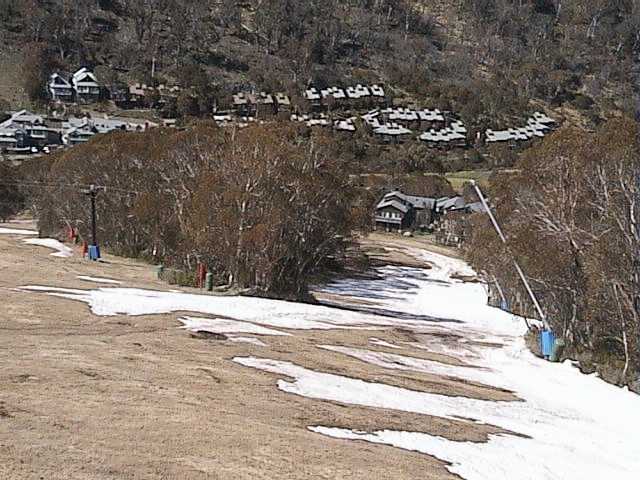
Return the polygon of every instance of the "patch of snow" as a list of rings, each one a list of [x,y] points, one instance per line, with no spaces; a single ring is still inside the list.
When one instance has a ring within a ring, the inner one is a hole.
[[[34,220],[24,219],[13,219],[6,223],[13,224],[30,224],[34,223]]]
[[[463,323],[429,324],[429,333],[447,333],[453,337],[448,340],[453,355],[459,343],[468,362],[471,357],[475,367],[455,366],[393,354],[341,347],[331,349],[389,369],[408,369],[455,377],[509,390],[524,401],[504,401],[496,402],[426,393],[308,370],[290,363],[251,358],[238,358],[235,362],[282,375],[294,381],[278,380],[278,387],[283,391],[312,398],[371,407],[394,409],[447,418],[467,418],[471,421],[494,425],[526,437],[511,434],[491,435],[488,442],[456,442],[422,433],[385,431],[370,433],[315,427],[318,432],[333,436],[383,443],[432,455],[452,464],[448,469],[468,480],[587,478],[635,479],[640,471],[640,442],[633,441],[640,430],[640,397],[590,376],[581,374],[570,362],[555,364],[534,357],[523,342],[524,322],[506,312],[487,306],[487,292],[482,284],[463,282],[454,277],[472,275],[472,271],[461,261],[425,252],[424,257],[434,267],[426,273],[400,267],[377,270],[382,279],[360,282],[335,282],[328,288],[336,295],[370,297],[383,309],[457,319]],[[439,338],[434,335],[431,339],[435,345]]]
[[[418,328],[425,325],[424,321],[408,320],[350,311],[323,306],[253,297],[204,295],[170,291],[161,291],[126,288],[101,288],[93,290],[80,290],[41,286],[23,286],[21,290],[42,292],[50,295],[84,302],[88,304],[94,314],[102,316],[125,315],[146,315],[168,313],[181,311],[196,312],[214,316],[229,317],[239,320],[280,328],[308,330],[350,329],[401,326]]]
[[[462,415],[480,422],[496,424],[492,421],[500,421],[502,417],[494,413],[498,405],[500,409],[507,408],[514,410],[509,418],[513,420],[524,413],[523,402],[496,402],[460,397],[455,397],[416,391],[384,384],[369,382],[354,378],[314,371],[289,362],[251,357],[237,357],[232,360],[242,365],[292,378],[293,382],[278,380],[277,385],[282,391],[320,400],[328,400],[348,404],[389,409],[438,416],[451,419],[457,419]],[[519,426],[517,422],[513,421],[506,425],[498,425],[506,428]],[[502,424],[509,423],[501,420]]]
[[[79,279],[85,281],[97,283],[110,284],[121,284],[122,282],[116,280],[105,278],[97,277],[85,276],[81,276],[76,277]]]
[[[320,345],[319,348],[326,350],[343,354],[370,364],[389,369],[415,371],[451,377],[489,385],[495,387],[507,388],[508,382],[502,382],[501,377],[488,369],[470,365],[466,366],[460,366],[452,365],[436,361],[401,355],[374,351],[363,349],[338,346]]]
[[[364,299],[375,302],[378,310],[393,313],[401,313],[425,318],[446,319],[462,322],[479,332],[483,331],[490,332],[492,336],[503,334],[508,335],[523,335],[526,331],[526,326],[522,319],[511,314],[487,305],[487,289],[482,283],[476,282],[472,283],[459,280],[451,276],[472,276],[476,274],[463,261],[425,252],[419,254],[433,266],[428,270],[410,267],[386,266],[375,270],[379,278],[369,279],[350,279],[333,282],[317,289],[318,292],[331,294],[338,297],[343,297],[346,305],[354,307],[352,299]],[[424,327],[431,326],[423,321],[419,325]]]
[[[478,356],[465,344],[469,341],[465,338],[457,338],[454,340],[455,346],[450,346],[445,339],[435,336],[424,340],[425,343],[413,342],[402,342],[406,345],[425,351],[447,355],[455,357],[460,357],[469,360],[474,359]]]
[[[402,349],[403,347],[398,346],[380,339],[374,337],[369,339],[369,343],[379,346],[396,349]]]
[[[233,336],[228,337],[228,341],[239,343],[246,343],[253,344],[259,346],[265,347],[268,346],[267,344],[257,338],[253,337]]]
[[[634,395],[580,374],[577,370],[546,363],[536,359],[537,367],[544,370],[547,364],[560,372],[532,371],[520,367],[523,384],[528,383],[538,396],[525,402],[489,401],[419,392],[383,384],[314,371],[287,362],[251,357],[235,357],[234,362],[250,367],[282,375],[294,381],[278,380],[277,385],[283,391],[311,398],[349,404],[406,411],[458,420],[462,417],[478,422],[497,426],[529,438],[509,434],[491,435],[487,443],[457,442],[421,433],[384,431],[366,435],[338,429],[314,430],[333,436],[383,443],[432,455],[451,463],[449,470],[468,480],[587,478],[635,479],[640,468],[640,444],[629,440],[636,437],[639,425],[640,399]]]
[[[19,235],[38,235],[37,231],[21,229],[16,229],[10,228],[0,227],[0,234]]]
[[[31,239],[23,240],[23,242],[32,245],[42,246],[48,248],[58,251],[56,253],[52,253],[50,256],[67,258],[73,256],[73,250],[57,240],[48,238],[39,238],[37,239]]]
[[[287,333],[257,325],[246,322],[228,319],[216,319],[197,317],[190,317],[182,317],[178,320],[183,324],[183,328],[193,332],[200,331],[204,331],[212,333],[226,334],[231,333],[249,333],[261,335],[271,335],[286,336],[290,335]]]

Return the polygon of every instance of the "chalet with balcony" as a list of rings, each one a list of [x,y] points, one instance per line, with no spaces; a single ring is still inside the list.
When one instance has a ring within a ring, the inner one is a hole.
[[[82,68],[75,73],[74,73],[71,79],[71,83],[75,92],[77,101],[88,103],[96,102],[101,99],[102,90],[94,73],[86,68]]]
[[[408,195],[400,191],[393,191],[386,194],[375,207],[375,222],[376,228],[388,231],[412,229],[427,229],[446,212],[465,208],[465,202],[463,198],[458,196],[437,198],[420,196]]]
[[[23,135],[20,134],[20,130],[9,128],[0,128],[0,152],[5,152],[16,148],[23,147]]]
[[[54,101],[67,102],[73,102],[75,98],[75,90],[71,83],[57,73],[53,73],[50,77],[48,85],[48,90],[52,100]]]

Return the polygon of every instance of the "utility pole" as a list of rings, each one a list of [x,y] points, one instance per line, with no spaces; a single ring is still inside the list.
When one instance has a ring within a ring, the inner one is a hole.
[[[92,239],[91,246],[94,253],[90,252],[90,258],[95,255],[96,259],[100,257],[97,241],[97,229],[96,225],[97,221],[96,208],[96,198],[98,191],[95,185],[91,184],[89,190],[83,190],[82,193],[88,195],[90,199],[91,211],[91,231]]]
[[[516,259],[513,257],[513,262],[517,272],[543,323],[545,329],[549,330],[550,328],[545,315],[538,300],[530,286],[530,285],[522,269]],[[503,233],[484,196],[476,182],[472,179],[471,182],[485,210],[489,216],[494,227],[503,244],[504,244],[508,247],[506,238]]]

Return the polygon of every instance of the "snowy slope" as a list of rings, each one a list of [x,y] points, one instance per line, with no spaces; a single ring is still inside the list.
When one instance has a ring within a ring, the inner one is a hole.
[[[494,402],[424,393],[309,370],[284,362],[249,357],[235,359],[238,363],[280,374],[295,381],[278,380],[280,390],[305,396],[351,404],[395,409],[449,418],[462,417],[504,428],[515,435],[492,435],[487,443],[456,442],[422,433],[407,431],[360,432],[327,426],[310,426],[312,431],[336,438],[362,440],[429,454],[451,463],[449,470],[468,480],[531,479],[640,479],[640,397],[590,376],[583,375],[569,363],[554,364],[535,358],[525,347],[522,335],[526,329],[522,320],[487,305],[486,291],[481,284],[460,282],[451,276],[469,275],[469,267],[460,261],[425,252],[423,256],[434,265],[434,269],[420,273],[408,268],[404,281],[413,283],[414,290],[397,281],[402,269],[388,267],[378,272],[391,284],[381,287],[387,293],[394,289],[405,294],[389,294],[381,302],[386,309],[462,320],[462,324],[447,324],[446,331],[461,335],[464,341],[460,348],[466,361],[473,362],[473,367],[451,365],[394,354],[337,346],[319,346],[391,370],[413,370],[462,379],[512,390],[523,402]],[[367,288],[380,302],[376,280],[358,284],[337,282],[324,289],[332,293],[367,298]],[[479,345],[473,342],[489,340],[502,346],[497,348]],[[434,324],[433,330],[446,328]]]
[[[384,444],[432,455],[450,463],[449,470],[468,480],[554,479],[636,479],[640,477],[640,397],[590,376],[583,375],[569,363],[554,364],[535,358],[524,346],[525,325],[521,319],[487,305],[487,292],[481,283],[464,283],[456,278],[474,274],[464,262],[423,251],[423,257],[434,266],[429,270],[395,267],[378,269],[379,280],[344,280],[323,288],[353,307],[353,298],[368,300],[365,313],[322,306],[246,297],[222,297],[122,288],[102,288],[86,290],[33,286],[22,289],[85,302],[96,315],[135,315],[188,311],[234,319],[183,318],[186,327],[209,328],[216,331],[275,335],[286,328],[295,336],[295,330],[368,328],[377,329],[399,326],[421,332],[447,333],[458,338],[448,344],[436,336],[419,347],[456,356],[469,364],[461,366],[414,358],[402,348],[390,353],[377,352],[376,347],[390,348],[390,344],[372,337],[369,348],[325,345],[317,346],[386,369],[391,373],[406,370],[445,376],[511,390],[521,401],[491,401],[421,392],[308,369],[295,364],[266,358],[238,357],[234,361],[247,367],[271,372],[283,376],[276,384],[282,391],[321,400],[403,411],[494,425],[512,433],[491,436],[486,443],[458,442],[418,432],[385,430],[362,432],[325,425],[309,425],[309,430],[325,436]],[[384,317],[371,313],[371,302],[379,313],[388,313]],[[433,317],[446,318],[449,322],[429,321]]]

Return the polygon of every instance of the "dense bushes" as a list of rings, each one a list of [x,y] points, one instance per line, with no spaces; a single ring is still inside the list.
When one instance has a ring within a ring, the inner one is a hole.
[[[63,153],[54,159],[44,177],[48,183],[106,185],[106,190],[98,195],[98,241],[115,251],[128,255],[149,257],[186,270],[194,269],[197,262],[205,262],[218,280],[240,287],[254,288],[256,292],[304,295],[308,276],[323,264],[343,254],[357,219],[351,208],[352,196],[344,166],[324,153],[323,140],[292,126],[258,126],[240,130],[222,129],[202,123],[183,132],[157,130],[141,134],[113,133]],[[42,229],[52,233],[67,225],[76,226],[87,239],[88,200],[76,189],[61,187],[42,190],[35,203]]]
[[[530,279],[554,330],[567,341],[571,352],[576,355],[586,353],[594,358],[611,357],[621,360],[614,381],[628,381],[633,370],[640,371],[640,162],[637,125],[631,119],[617,119],[604,124],[596,134],[570,129],[559,131],[528,151],[518,163],[519,173],[494,177],[490,193],[507,236],[510,250],[506,250],[498,240],[485,217],[476,219],[468,251],[472,264],[496,277],[506,289],[512,306],[520,313],[535,315],[510,261],[513,255],[519,260]]]
[[[5,221],[17,213],[23,208],[25,200],[19,185],[20,177],[17,173],[16,169],[0,161],[0,221]]]

